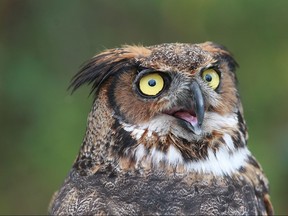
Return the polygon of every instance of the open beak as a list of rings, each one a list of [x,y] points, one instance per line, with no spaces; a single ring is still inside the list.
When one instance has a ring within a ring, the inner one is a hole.
[[[202,93],[198,83],[195,81],[193,81],[190,86],[191,91],[193,96],[192,96],[191,100],[186,100],[181,102],[178,107],[173,108],[169,111],[164,113],[172,116],[177,118],[190,130],[197,135],[200,135],[202,131],[201,127],[203,122],[205,110],[203,94]]]

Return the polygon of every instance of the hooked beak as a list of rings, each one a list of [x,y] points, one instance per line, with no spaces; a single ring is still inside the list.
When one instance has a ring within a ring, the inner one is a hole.
[[[198,83],[195,81],[193,81],[190,86],[191,91],[193,96],[194,97],[187,101],[187,100],[181,102],[178,107],[173,108],[169,111],[165,113],[174,117],[178,118],[183,126],[185,126],[190,130],[197,135],[200,135],[202,131],[201,127],[204,119],[205,108],[203,95],[200,88]]]
[[[190,87],[193,93],[194,109],[197,119],[197,123],[192,130],[198,135],[201,133],[201,127],[203,122],[205,110],[204,103],[204,99],[200,88],[198,83],[195,81],[193,81]]]

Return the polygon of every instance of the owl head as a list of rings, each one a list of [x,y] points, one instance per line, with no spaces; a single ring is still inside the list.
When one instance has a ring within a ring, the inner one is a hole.
[[[185,44],[177,43],[156,45],[147,47],[137,46],[125,46],[121,48],[107,50],[93,57],[73,78],[71,86],[75,90],[85,83],[92,84],[92,92],[95,96],[93,107],[89,116],[87,130],[80,155],[78,159],[91,157],[95,161],[109,158],[128,159],[132,163],[140,166],[142,160],[154,164],[164,163],[168,166],[184,166],[188,169],[197,166],[201,166],[202,171],[209,171],[208,166],[193,164],[200,161],[205,164],[208,159],[212,162],[224,154],[230,155],[235,152],[242,156],[248,154],[245,147],[247,138],[246,127],[243,117],[242,105],[238,95],[235,71],[237,64],[229,52],[223,47],[210,42],[199,44]],[[234,167],[228,167],[222,172],[228,172]],[[235,161],[240,158],[235,156]]]

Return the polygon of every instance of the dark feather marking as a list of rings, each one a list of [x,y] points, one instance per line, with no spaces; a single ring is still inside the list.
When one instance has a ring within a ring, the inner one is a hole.
[[[111,108],[115,113],[115,114],[117,117],[118,120],[120,117],[121,121],[123,118],[122,114],[121,114],[119,106],[116,102],[115,95],[115,86],[117,86],[118,78],[118,76],[114,76],[112,81],[113,85],[112,83],[108,88],[108,98],[109,104]]]
[[[246,144],[242,142],[241,135],[239,131],[236,131],[232,136],[233,143],[235,148],[237,149],[238,148],[246,146],[244,145]]]
[[[183,139],[181,139],[181,144],[178,143],[178,148],[181,153],[183,158],[185,162],[194,161],[198,161],[198,160],[207,158],[208,154],[207,151],[208,145],[208,141],[205,140],[195,141],[195,143],[188,142],[187,140]]]
[[[156,149],[166,154],[168,149],[169,145],[168,146],[165,142],[164,144],[159,138],[156,146]]]
[[[255,167],[255,168],[260,169],[260,167],[257,161],[251,156],[249,156],[248,159],[248,163]]]
[[[81,175],[83,176],[87,175],[87,170],[89,170],[93,165],[93,161],[91,157],[83,155],[82,154],[81,158],[79,154],[78,156],[75,163],[74,162],[73,168],[76,168],[74,169],[79,170]]]
[[[242,115],[240,112],[240,111],[237,112],[238,124],[240,132],[244,135],[244,138],[247,132],[247,128]]]
[[[124,130],[118,121],[117,119],[114,124],[112,130],[113,128],[116,132],[115,133],[115,144],[113,147],[114,152],[118,154],[119,156],[123,156],[125,155],[125,151],[129,149],[131,147],[137,144],[137,142],[136,140],[132,138],[131,133],[128,132]]]
[[[221,144],[220,143],[218,140],[214,140],[216,141],[213,141],[213,146],[211,146],[212,150],[214,155],[216,156],[217,151],[218,151]]]
[[[215,112],[216,109],[214,109],[216,108],[210,105],[209,107],[208,105],[207,111],[210,112]]]
[[[240,173],[245,173],[247,171],[245,167],[243,166],[242,166],[238,169]]]
[[[92,167],[92,162],[91,158],[88,158],[84,156],[82,156],[80,160],[77,161],[77,165],[74,167],[78,167],[76,168],[80,170],[83,169],[88,169]]]
[[[222,143],[225,144],[225,139],[224,141],[223,137],[221,137],[217,140],[220,140],[218,141]]]

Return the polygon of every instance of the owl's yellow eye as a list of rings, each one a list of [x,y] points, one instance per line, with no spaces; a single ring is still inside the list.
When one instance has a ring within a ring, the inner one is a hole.
[[[162,76],[157,73],[151,73],[149,74],[144,76],[140,79],[139,84],[139,88],[142,93],[149,96],[154,96],[158,94],[164,87],[164,81]]]
[[[215,70],[211,69],[209,69],[207,70],[202,73],[202,77],[204,81],[206,81],[209,86],[213,89],[215,90],[219,85],[220,81],[220,78],[218,74]]]

